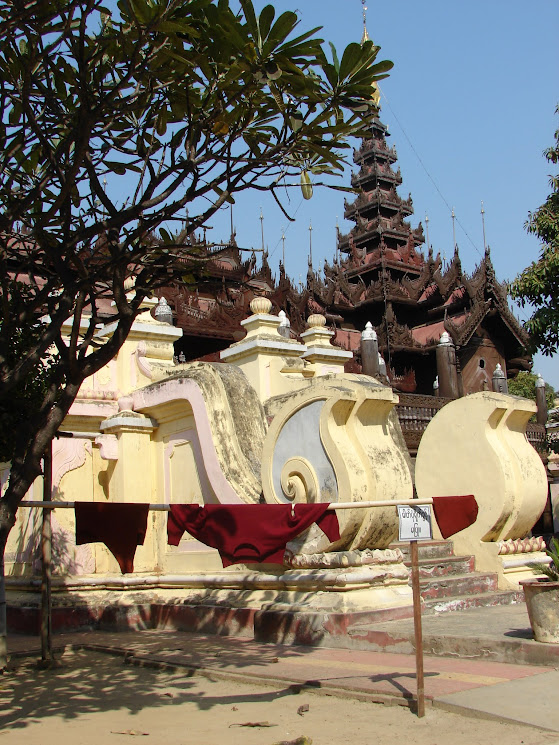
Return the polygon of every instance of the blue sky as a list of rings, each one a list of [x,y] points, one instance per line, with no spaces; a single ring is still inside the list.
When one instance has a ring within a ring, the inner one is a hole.
[[[456,213],[456,237],[464,270],[472,272],[483,256],[481,200],[485,210],[485,234],[500,281],[511,279],[539,255],[539,241],[525,232],[524,225],[528,212],[537,208],[549,193],[550,166],[541,154],[552,142],[559,119],[554,113],[558,101],[559,53],[557,42],[559,7],[557,0],[471,0],[459,2],[436,0],[394,0],[382,2],[368,0],[367,25],[370,36],[381,48],[379,59],[391,59],[395,65],[388,79],[382,82],[381,118],[389,127],[389,144],[396,146],[403,178],[400,195],[405,198],[411,191],[415,210],[412,227],[429,215],[429,239],[435,251],[450,260],[453,250],[451,208]],[[297,281],[306,277],[311,221],[313,260],[315,269],[334,257],[336,217],[343,232],[352,226],[343,220],[344,193],[317,189],[311,201],[302,200],[297,189],[291,196],[290,210],[297,220],[289,224],[274,203],[258,194],[240,197],[233,211],[238,243],[243,247],[261,247],[260,207],[263,214],[264,239],[274,270],[282,255],[282,226],[285,230],[286,271]],[[275,0],[276,11],[298,10],[303,31],[321,25],[321,36],[341,50],[350,42],[360,40],[362,32],[362,5],[360,0]],[[559,356],[549,359],[538,354],[533,368],[559,390]],[[229,211],[212,220],[211,241],[229,236]],[[521,319],[527,319],[527,311],[515,311]],[[258,10],[268,3],[254,0]]]

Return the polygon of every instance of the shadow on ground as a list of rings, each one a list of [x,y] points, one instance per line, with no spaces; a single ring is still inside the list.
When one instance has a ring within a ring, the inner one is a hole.
[[[269,701],[298,692],[288,687],[267,689],[261,693],[255,693],[249,689],[240,695],[238,686],[228,697],[205,696],[196,691],[195,670],[161,671],[127,664],[127,658],[80,650],[62,655],[60,667],[40,669],[34,659],[19,660],[13,669],[0,678],[0,730],[17,729],[56,716],[69,721],[85,714],[120,710],[135,714],[146,708],[177,706],[187,702],[196,704],[200,709],[207,710],[218,704]]]

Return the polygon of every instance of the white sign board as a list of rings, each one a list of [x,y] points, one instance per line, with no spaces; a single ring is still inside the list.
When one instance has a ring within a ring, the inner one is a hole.
[[[432,539],[431,516],[431,505],[412,506],[406,505],[398,505],[399,527],[399,541],[424,540]]]

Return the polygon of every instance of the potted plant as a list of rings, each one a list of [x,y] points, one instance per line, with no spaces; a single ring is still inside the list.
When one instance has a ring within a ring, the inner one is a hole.
[[[559,644],[559,539],[552,537],[550,547],[545,552],[550,559],[550,563],[540,562],[532,562],[529,566],[535,573],[545,576],[527,580],[521,581],[524,591],[529,618],[534,635],[536,641]]]

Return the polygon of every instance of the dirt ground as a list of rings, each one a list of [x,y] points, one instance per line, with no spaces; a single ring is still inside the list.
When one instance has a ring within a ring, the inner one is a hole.
[[[183,671],[161,671],[129,665],[120,657],[88,652],[66,653],[57,669],[41,670],[31,661],[23,662],[0,678],[0,745],[195,745],[274,745],[298,740],[297,745],[402,745],[474,745],[478,743],[506,741],[508,745],[544,745],[558,742],[557,734],[543,732],[523,726],[469,718],[430,708],[421,720],[407,708],[363,702],[304,691],[298,694],[282,686],[249,685],[227,680],[206,678]]]

